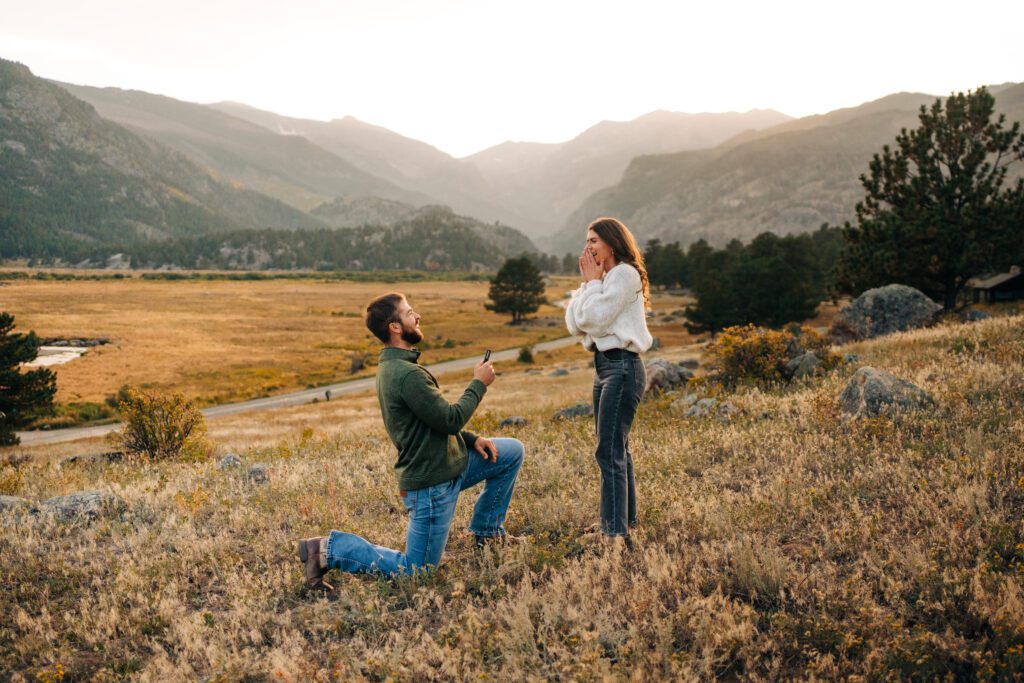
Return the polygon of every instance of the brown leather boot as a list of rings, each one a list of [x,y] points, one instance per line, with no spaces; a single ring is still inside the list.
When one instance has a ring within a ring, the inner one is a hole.
[[[328,571],[326,564],[326,537],[314,537],[301,540],[298,544],[298,552],[300,560],[305,564],[305,579],[307,587],[314,589],[333,590],[332,586],[323,581],[323,577]]]

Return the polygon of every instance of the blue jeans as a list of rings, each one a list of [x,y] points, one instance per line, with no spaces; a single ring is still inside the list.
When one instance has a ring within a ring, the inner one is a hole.
[[[597,441],[596,458],[601,474],[600,518],[602,532],[607,535],[618,536],[628,535],[629,527],[635,525],[637,520],[636,497],[633,462],[628,442],[630,430],[646,383],[645,367],[637,354],[618,349],[603,352],[595,350],[595,379],[593,389],[593,400]]]
[[[498,453],[496,462],[485,461],[478,453],[470,449],[466,469],[454,479],[432,486],[405,492],[402,499],[409,516],[405,553],[375,545],[353,534],[337,531],[330,531],[327,549],[327,566],[351,573],[378,573],[386,575],[409,574],[438,565],[446,545],[459,494],[484,480],[485,485],[475,504],[469,528],[476,535],[483,537],[505,535],[503,524],[525,450],[519,440],[508,438],[494,438]]]

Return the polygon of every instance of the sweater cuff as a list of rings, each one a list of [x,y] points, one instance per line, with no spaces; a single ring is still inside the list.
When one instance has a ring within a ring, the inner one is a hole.
[[[467,430],[462,430],[461,435],[466,446],[468,450],[474,450],[476,442],[479,437],[473,433]]]
[[[588,290],[596,288],[599,288],[603,281],[601,280],[592,280],[584,283],[583,289]]]
[[[474,378],[469,384],[466,391],[471,391],[477,395],[478,400],[482,400],[487,390],[487,385],[478,379]]]

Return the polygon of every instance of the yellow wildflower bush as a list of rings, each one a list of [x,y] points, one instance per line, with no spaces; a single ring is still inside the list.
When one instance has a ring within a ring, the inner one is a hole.
[[[728,386],[747,383],[763,385],[787,380],[786,364],[792,359],[806,352],[812,352],[817,356],[821,370],[831,370],[839,364],[841,358],[830,350],[830,343],[827,338],[811,328],[803,326],[794,326],[784,330],[774,330],[749,324],[745,326],[733,326],[722,331],[708,349],[717,378]]]

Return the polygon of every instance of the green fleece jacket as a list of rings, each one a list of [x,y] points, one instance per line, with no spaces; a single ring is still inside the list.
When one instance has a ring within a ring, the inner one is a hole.
[[[398,450],[398,458],[395,465],[400,489],[411,490],[427,487],[450,480],[462,473],[467,463],[467,452],[476,442],[477,436],[463,429],[486,392],[486,385],[476,379],[472,380],[458,401],[450,405],[443,397],[436,380],[426,369],[418,364],[419,351],[386,346],[381,352],[376,382],[379,403],[388,434]]]

